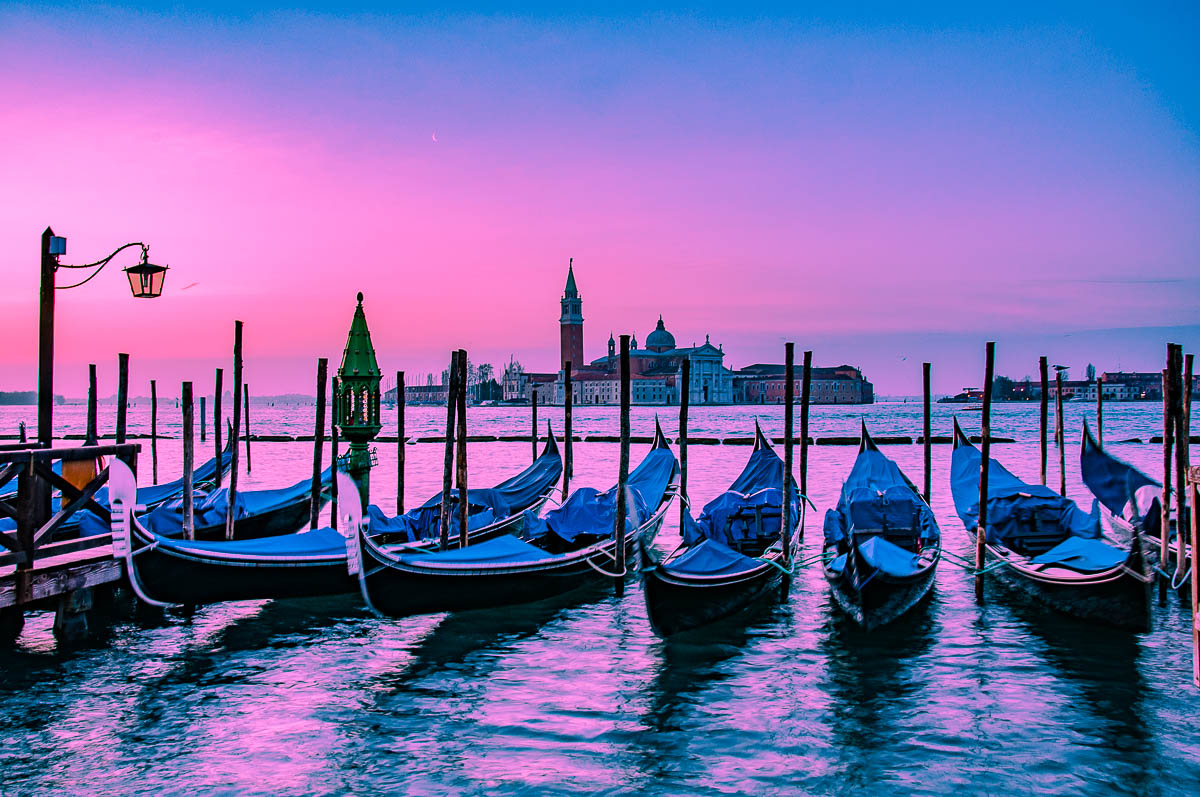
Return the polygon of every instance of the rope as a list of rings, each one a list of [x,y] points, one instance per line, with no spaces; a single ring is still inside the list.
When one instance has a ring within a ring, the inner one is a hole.
[[[591,558],[585,558],[584,561],[597,572],[603,575],[613,578],[623,578],[628,574],[628,570],[627,566],[621,573],[612,573],[607,571],[592,563]]]

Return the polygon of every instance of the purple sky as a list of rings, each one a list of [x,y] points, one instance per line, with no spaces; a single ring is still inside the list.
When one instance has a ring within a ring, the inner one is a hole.
[[[336,6],[242,14],[218,5],[184,14],[113,6],[88,9],[10,6],[0,12],[1,254],[5,278],[0,303],[0,390],[35,387],[37,240],[47,223],[69,239],[67,262],[93,261],[127,240],[147,240],[154,259],[172,266],[163,299],[137,303],[116,270],[59,297],[57,392],[81,394],[89,360],[101,364],[101,393],[110,392],[117,351],[132,353],[133,393],[152,376],[172,395],[183,378],[209,385],[212,368],[229,357],[234,317],[246,321],[247,378],[259,392],[311,391],[316,356],[338,357],[360,289],[384,371],[439,371],[450,348],[465,347],[475,362],[521,360],[532,369],[551,370],[558,356],[557,302],[572,255],[584,303],[586,354],[600,357],[610,330],[646,336],[660,313],[681,344],[713,336],[732,367],[781,359],[784,339],[814,350],[817,364],[860,364],[882,393],[918,393],[921,360],[933,361],[935,391],[950,392],[981,381],[983,341],[996,339],[1000,373],[1032,374],[1042,352],[1077,369],[1159,369],[1166,340],[1200,345],[1200,154],[1195,9],[1127,17],[1090,8],[1084,16],[984,18],[927,14],[907,20],[861,8],[854,16],[722,13],[607,16],[546,13],[397,16]]]

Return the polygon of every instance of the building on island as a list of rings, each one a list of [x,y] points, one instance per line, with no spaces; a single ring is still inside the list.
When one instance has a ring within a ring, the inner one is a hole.
[[[815,404],[874,404],[873,384],[864,378],[860,369],[847,365],[834,367],[813,367],[810,382],[810,403]],[[783,403],[786,395],[786,366],[781,364],[753,364],[733,373],[734,403],[762,404]],[[803,376],[803,366],[797,366],[794,379],[795,400],[800,402]]]

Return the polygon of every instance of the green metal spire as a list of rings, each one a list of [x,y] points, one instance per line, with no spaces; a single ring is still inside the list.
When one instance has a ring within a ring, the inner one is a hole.
[[[377,362],[363,308],[363,295],[360,291],[357,295],[358,303],[352,321],[338,376],[343,379],[349,377],[372,378],[380,378],[382,374]]]

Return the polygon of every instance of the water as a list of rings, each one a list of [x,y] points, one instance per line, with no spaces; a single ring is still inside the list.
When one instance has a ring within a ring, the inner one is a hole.
[[[15,649],[0,655],[0,791],[17,793],[329,793],[640,792],[658,794],[752,792],[828,793],[995,792],[1190,794],[1200,790],[1200,692],[1192,687],[1187,613],[1173,594],[1156,611],[1156,630],[1142,637],[1082,624],[1028,607],[989,583],[987,603],[978,607],[966,572],[942,562],[931,602],[901,625],[868,635],[854,631],[832,609],[819,568],[802,571],[785,601],[684,638],[663,642],[651,633],[636,583],[618,600],[607,587],[534,606],[381,622],[351,598],[216,605],[158,620],[114,620],[88,648],[60,652],[52,639],[50,614],[32,615]],[[853,435],[864,415],[877,435],[920,434],[920,405],[813,408],[813,436]],[[819,550],[821,514],[832,505],[856,450],[849,445],[810,448],[810,493],[819,510],[806,518],[805,555]],[[994,432],[1019,441],[996,447],[996,456],[1019,475],[1037,481],[1036,406],[998,405]],[[719,493],[746,461],[745,446],[696,446],[689,451],[691,496],[700,504]],[[299,480],[312,469],[309,443],[256,443],[248,486],[275,486]],[[694,408],[690,425],[694,435],[749,436],[756,414],[770,433],[782,433],[781,407]],[[528,443],[481,443],[469,445],[472,484],[492,484],[528,463]],[[951,505],[948,486],[949,446],[935,446],[932,500],[949,550],[969,556],[971,547]],[[1110,441],[1158,434],[1159,407],[1144,404],[1106,405],[1105,438]],[[409,504],[439,489],[442,446],[419,444],[407,447]],[[577,443],[575,484],[607,486],[615,477],[617,445]],[[310,433],[312,407],[252,407],[255,432]],[[472,408],[471,434],[512,434],[528,429],[528,409]],[[395,446],[380,444],[373,499],[390,509],[395,495]],[[1075,445],[1087,405],[1067,404],[1069,494],[1082,497]],[[574,420],[578,434],[612,434],[617,426],[613,408],[580,408]],[[1159,446],[1121,443],[1113,450],[1153,474],[1162,467]],[[445,410],[410,407],[407,426],[413,435],[440,433]],[[919,482],[922,448],[902,445],[884,448]],[[178,439],[160,442],[160,480],[179,475]],[[977,429],[978,414],[940,406],[934,434],[947,434],[952,410]],[[80,408],[64,407],[56,414],[60,429],[81,429]],[[0,408],[0,429],[7,431],[32,408]],[[654,409],[636,408],[634,434],[652,432]],[[679,541],[673,508],[658,544],[668,550]],[[162,431],[177,435],[177,416],[163,405]],[[133,408],[130,431],[148,428],[142,407]],[[677,409],[661,409],[667,434],[673,433]],[[138,468],[145,479],[150,459],[144,451]],[[560,430],[562,414],[542,409]]]

